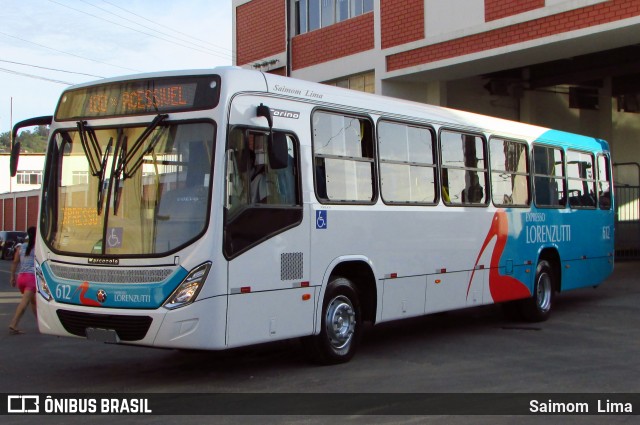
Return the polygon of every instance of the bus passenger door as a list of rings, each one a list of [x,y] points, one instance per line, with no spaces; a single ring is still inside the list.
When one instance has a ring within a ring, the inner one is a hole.
[[[231,130],[226,155],[226,175],[224,251],[228,260],[228,290],[227,345],[231,347],[310,334],[313,328],[314,290],[304,283],[309,281],[308,232],[303,220],[299,166],[299,148],[294,135],[281,132],[258,131],[237,127]]]

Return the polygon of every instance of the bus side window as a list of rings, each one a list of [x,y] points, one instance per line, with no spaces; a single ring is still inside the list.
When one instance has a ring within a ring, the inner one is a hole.
[[[378,125],[378,148],[380,160],[381,197],[386,203],[399,204],[433,205],[437,202],[436,179],[436,165],[434,149],[435,139],[434,133],[430,128],[397,122],[381,121]]]
[[[442,164],[442,188],[443,200],[446,205],[454,206],[473,205],[483,206],[488,204],[488,173],[486,157],[486,143],[484,138],[478,135],[461,133],[444,129],[440,134],[440,141]]]
[[[269,159],[270,169],[267,179],[269,183],[273,186],[273,191],[274,197],[271,203],[276,203],[284,205],[292,205],[296,204],[295,174],[295,151],[294,142],[291,136],[283,133],[275,132],[272,145],[269,152]]]
[[[227,193],[230,210],[238,210],[243,206],[262,204],[275,205],[294,205],[297,201],[297,192],[295,186],[295,178],[296,174],[294,141],[290,136],[283,133],[274,132],[274,143],[278,143],[280,151],[277,156],[272,150],[277,145],[269,146],[269,137],[267,133],[249,131],[245,132],[235,128],[230,135],[227,171]]]
[[[534,145],[533,149],[534,169],[534,177],[535,199],[536,206],[542,207],[561,208],[565,206],[566,202],[566,185],[564,175],[564,155],[562,149],[546,146]]]
[[[316,195],[322,202],[344,202],[366,204],[372,204],[375,199],[375,173],[373,135],[373,127],[370,120],[363,118],[321,111],[316,111],[312,118],[313,143],[316,186]]]
[[[599,209],[608,210],[611,208],[611,196],[610,192],[611,188],[611,178],[609,158],[605,155],[598,155],[598,191]]]
[[[567,171],[568,187],[569,205],[573,208],[596,208],[596,181],[594,156],[590,153],[573,150],[567,150]]]
[[[528,206],[530,202],[529,189],[529,164],[528,145],[523,142],[512,140],[504,139],[500,137],[492,137],[489,144],[491,165],[491,182],[493,203],[497,206],[519,207],[524,207]]]

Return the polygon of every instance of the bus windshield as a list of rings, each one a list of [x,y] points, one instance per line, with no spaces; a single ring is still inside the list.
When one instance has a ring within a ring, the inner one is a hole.
[[[161,256],[176,250],[203,234],[207,224],[211,193],[210,189],[214,147],[214,124],[209,122],[168,123],[163,121],[166,116],[159,115],[150,125],[91,128],[81,121],[77,123],[77,129],[57,131],[53,136],[48,157],[44,195],[42,201],[41,226],[43,238],[50,248],[59,253],[97,257],[104,255],[115,257],[149,255]]]

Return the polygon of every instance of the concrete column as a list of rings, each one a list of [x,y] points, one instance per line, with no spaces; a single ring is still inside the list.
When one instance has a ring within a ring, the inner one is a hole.
[[[426,96],[427,94],[426,102],[430,104],[441,106],[448,106],[447,93],[447,83],[442,81],[431,81],[427,83],[427,87]]]
[[[612,77],[605,77],[603,81],[603,86],[599,91],[599,113],[598,117],[599,131],[599,137],[606,140],[611,143],[613,143],[613,107],[612,84]]]

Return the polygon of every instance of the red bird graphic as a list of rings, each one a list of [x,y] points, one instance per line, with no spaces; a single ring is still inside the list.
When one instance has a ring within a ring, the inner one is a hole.
[[[477,257],[467,290],[467,298],[474,274],[481,256],[489,243],[494,237],[497,238],[491,257],[489,276],[489,283],[490,291],[493,301],[497,303],[505,301],[530,297],[531,293],[525,284],[512,277],[500,275],[499,270],[499,260],[506,246],[508,235],[508,216],[504,210],[498,210],[494,215],[491,226],[483,244]]]
[[[76,293],[80,290],[79,298],[80,302],[82,305],[91,306],[99,306],[101,305],[98,301],[85,297],[85,295],[89,288],[89,284],[86,280],[75,290],[73,295],[72,298],[75,297]]]

